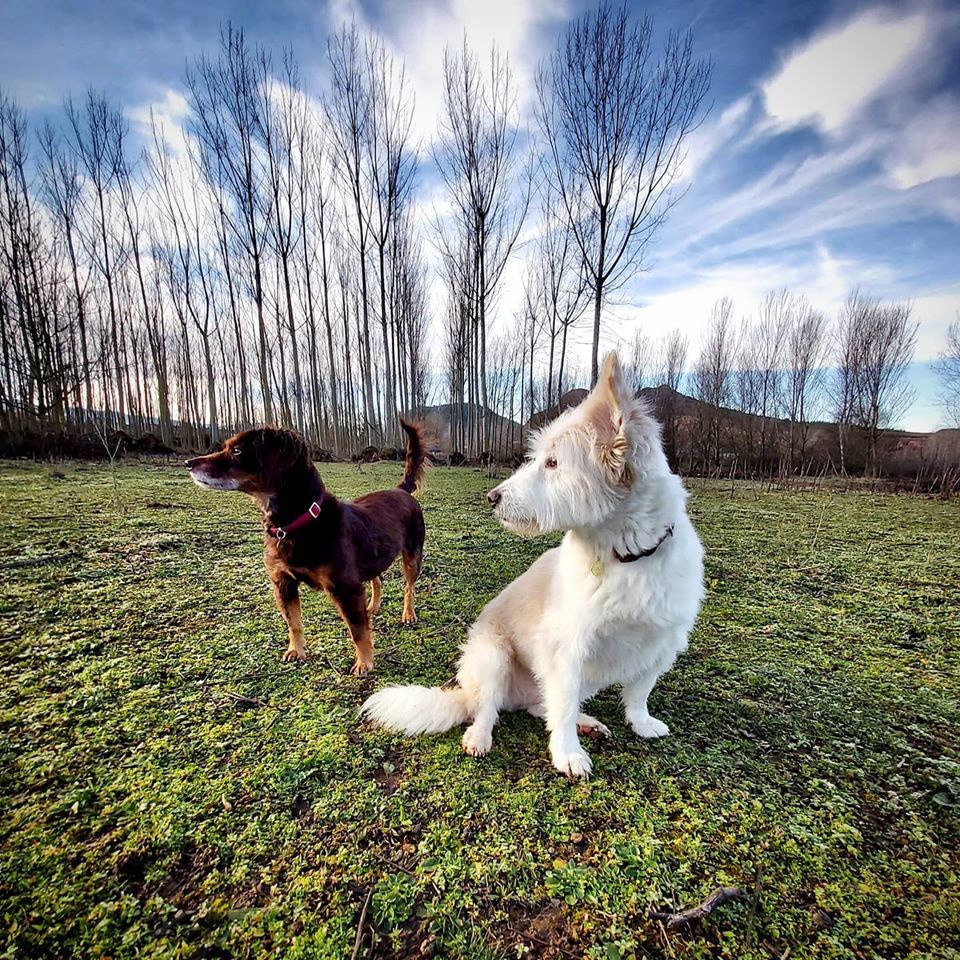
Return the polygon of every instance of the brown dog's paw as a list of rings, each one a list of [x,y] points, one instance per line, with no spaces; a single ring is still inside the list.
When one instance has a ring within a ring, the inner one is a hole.
[[[301,662],[306,661],[307,657],[305,651],[290,648],[282,655],[281,662]]]
[[[373,671],[373,662],[364,662],[357,660],[350,671],[353,676],[364,676]]]
[[[417,623],[417,618],[416,614],[412,611],[404,611],[402,618],[402,624],[413,624]]]

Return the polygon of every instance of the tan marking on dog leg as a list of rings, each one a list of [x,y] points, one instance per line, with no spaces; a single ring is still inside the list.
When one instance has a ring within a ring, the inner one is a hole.
[[[306,660],[299,590],[296,580],[283,575],[271,576],[276,604],[288,627],[288,648],[282,657],[282,661],[287,662]]]
[[[364,589],[362,585],[358,587],[329,593],[349,629],[356,653],[356,660],[351,672],[354,676],[362,676],[372,671],[374,659],[373,644],[369,624],[369,615],[366,608]]]
[[[367,606],[367,610],[370,615],[375,616],[380,612],[381,606],[382,581],[379,576],[372,579],[371,583],[371,596]]]
[[[414,606],[415,584],[420,571],[420,559],[412,555],[404,553],[403,558],[403,565],[405,580],[404,601],[402,619],[403,624],[412,624],[417,622]]]
[[[608,727],[601,722],[588,715],[581,713],[577,720],[577,733],[581,736],[586,736],[592,739],[610,738],[612,735]]]

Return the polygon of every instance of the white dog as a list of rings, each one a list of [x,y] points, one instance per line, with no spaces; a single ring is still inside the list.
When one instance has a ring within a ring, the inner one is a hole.
[[[499,711],[522,709],[546,720],[552,762],[565,776],[588,777],[592,764],[577,735],[610,736],[607,727],[579,711],[581,703],[612,684],[621,683],[627,721],[640,737],[667,736],[668,726],[648,713],[648,698],[656,682],[686,647],[704,593],[702,545],[686,513],[686,493],[680,479],[669,471],[657,424],[625,385],[616,355],[608,355],[597,386],[581,404],[550,423],[535,439],[528,462],[487,495],[499,520],[511,531],[528,536],[559,530],[568,531],[559,547],[549,550],[484,608],[464,644],[455,688],[388,687],[370,696],[360,711],[380,726],[410,735],[443,731],[472,719],[461,740],[466,753],[479,757],[489,752]]]

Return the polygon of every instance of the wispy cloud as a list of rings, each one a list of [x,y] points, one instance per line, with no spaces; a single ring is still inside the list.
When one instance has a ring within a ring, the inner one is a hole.
[[[960,176],[960,98],[946,93],[935,98],[906,118],[893,140],[889,166],[894,182],[903,190],[938,179]],[[957,204],[944,208],[948,215],[957,215]],[[960,192],[960,184],[954,184],[951,193],[955,199]]]

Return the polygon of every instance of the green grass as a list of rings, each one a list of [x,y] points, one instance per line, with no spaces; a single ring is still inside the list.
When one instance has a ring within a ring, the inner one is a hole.
[[[387,681],[441,682],[453,676],[458,645],[479,608],[545,548],[502,532],[483,503],[484,476],[468,470],[433,470],[422,496],[429,531],[415,628],[400,626],[402,576],[389,572],[376,632],[378,669],[370,679],[348,676],[353,657],[344,629],[325,597],[310,593],[303,603],[310,659],[304,666],[279,662],[287,641],[262,569],[259,527],[252,507],[240,496],[201,492],[170,466],[120,467],[66,466],[61,480],[47,468],[0,465],[2,849],[0,856],[0,957],[350,957],[366,894],[376,957],[784,957],[960,957],[960,766],[958,760],[960,505],[908,498],[767,493],[696,486],[690,506],[707,548],[709,597],[688,652],[656,688],[651,706],[674,730],[664,741],[641,742],[625,727],[615,690],[601,695],[589,709],[614,730],[613,741],[591,744],[593,779],[573,785],[554,774],[540,721],[508,714],[496,731],[494,754],[479,762],[460,753],[459,732],[409,741],[358,726],[355,710],[369,692]],[[723,905],[703,923],[670,935],[646,918],[648,907],[691,907],[719,884],[739,884],[751,897]],[[329,487],[348,497],[396,482],[399,466],[324,468]]]

